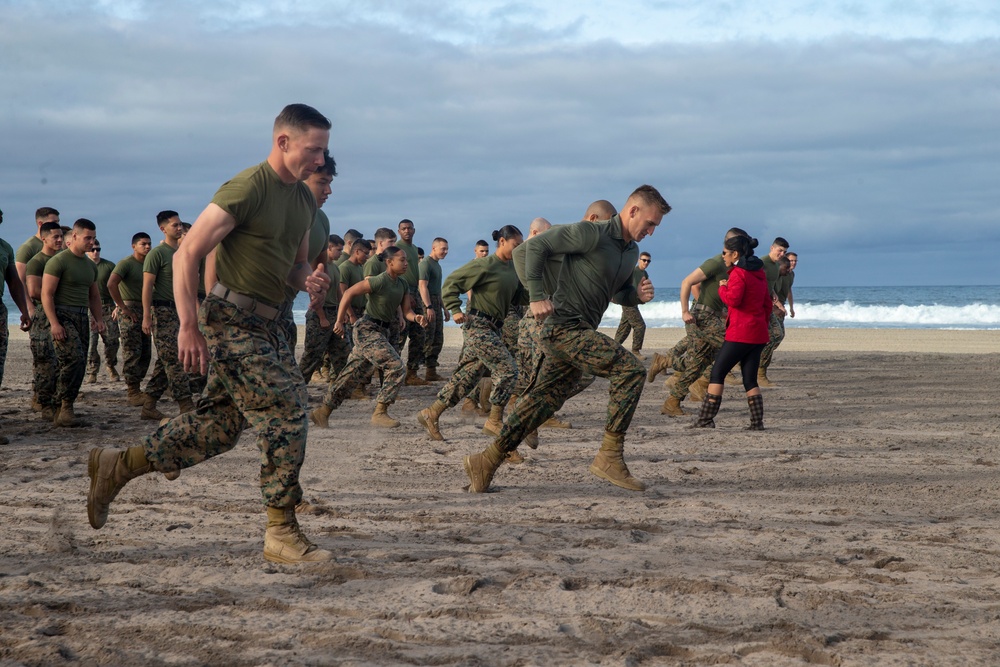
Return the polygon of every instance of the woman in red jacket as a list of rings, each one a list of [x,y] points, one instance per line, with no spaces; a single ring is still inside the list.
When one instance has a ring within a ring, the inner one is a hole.
[[[728,307],[728,319],[724,343],[717,356],[712,369],[709,386],[697,420],[692,427],[715,428],[714,418],[720,408],[725,377],[736,364],[740,364],[750,412],[750,424],[747,430],[763,430],[763,405],[761,393],[757,383],[757,372],[762,350],[769,341],[768,329],[772,306],[772,300],[761,260],[753,255],[753,250],[758,244],[757,240],[742,236],[733,236],[724,242],[723,259],[729,271],[729,279],[720,281],[719,296]]]

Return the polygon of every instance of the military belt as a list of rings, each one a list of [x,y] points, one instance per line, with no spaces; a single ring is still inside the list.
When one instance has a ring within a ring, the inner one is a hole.
[[[691,310],[694,311],[704,311],[715,315],[719,317],[725,317],[725,313],[708,307],[704,305],[696,303],[692,305]]]
[[[83,306],[56,305],[56,310],[59,310],[77,314],[84,314],[89,312],[89,307]]]
[[[468,315],[485,319],[492,324],[497,328],[502,328],[503,324],[503,320],[496,318],[477,309],[468,309]]]
[[[257,300],[256,298],[235,292],[231,290],[221,283],[216,283],[211,290],[211,294],[221,298],[235,305],[241,309],[271,321],[275,320],[279,314],[279,309]]]
[[[365,319],[373,323],[386,330],[390,329],[392,325],[391,322],[377,319],[376,319],[366,315],[361,319]]]
[[[153,307],[158,307],[175,308],[175,302],[171,300],[153,299],[152,304]]]

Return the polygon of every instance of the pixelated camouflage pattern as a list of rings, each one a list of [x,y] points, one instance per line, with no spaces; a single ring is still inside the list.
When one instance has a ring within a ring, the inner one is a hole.
[[[620,323],[615,335],[614,340],[622,345],[628,337],[630,332],[632,333],[632,344],[631,349],[636,352],[641,351],[643,345],[646,328],[645,322],[638,307],[628,306],[622,306],[622,313]]]
[[[335,410],[351,393],[358,386],[366,386],[375,369],[379,370],[383,378],[381,388],[376,398],[376,402],[390,404],[395,402],[405,378],[405,370],[398,352],[389,342],[389,332],[377,324],[366,316],[357,321],[353,328],[354,346],[342,371],[335,377],[331,379],[323,404]]]
[[[765,371],[770,365],[772,361],[774,352],[783,340],[785,336],[784,317],[776,308],[772,312],[769,324],[769,332],[770,340],[764,348],[761,354],[759,369]]]
[[[724,343],[726,326],[724,319],[719,315],[701,308],[690,311],[695,319],[695,324],[685,324],[687,345],[687,349],[682,362],[674,365],[676,380],[670,390],[670,395],[683,401],[690,386],[703,376],[708,378],[716,356]]]
[[[294,321],[293,310],[293,300],[287,300],[278,306],[279,314],[276,320],[283,331],[291,349],[294,355],[297,343],[297,327]]]
[[[450,407],[455,405],[469,394],[483,375],[485,369],[489,369],[493,382],[493,387],[490,396],[491,405],[506,406],[517,380],[517,364],[502,340],[500,331],[488,320],[479,316],[468,316],[463,326],[464,344],[457,369],[438,394],[437,398]]]
[[[152,338],[156,348],[157,358],[152,375],[147,383],[145,393],[157,401],[169,387],[174,400],[179,401],[190,398],[192,394],[188,376],[178,358],[178,345],[179,319],[175,307],[153,306],[151,310],[152,318]]]
[[[511,304],[505,317],[501,331],[501,340],[512,356],[516,357],[518,353],[519,325],[526,312],[525,306],[518,304]]]
[[[55,397],[58,368],[51,332],[50,324],[44,310],[40,304],[36,304],[34,316],[29,331],[29,341],[33,359],[33,386],[40,404],[44,407],[56,407]]]
[[[141,320],[133,322],[130,318],[122,315],[118,323],[119,327],[119,338],[123,361],[122,374],[128,386],[139,385],[145,377],[149,369],[152,357],[152,337],[142,332]],[[141,312],[140,307],[136,306],[130,309],[137,314]]]
[[[443,348],[444,312],[439,295],[431,295],[431,304],[428,310],[434,314],[434,319],[430,324],[424,334],[424,362],[428,368],[437,368],[440,354]]]
[[[115,307],[114,303],[102,303],[102,316],[105,326],[105,332],[98,334],[92,334],[90,340],[87,367],[87,373],[96,373],[100,369],[101,359],[98,349],[98,338],[104,342],[106,360],[109,367],[114,368],[117,364],[120,341],[120,331],[118,322],[111,317]]]
[[[519,445],[527,434],[536,429],[561,408],[579,378],[585,373],[610,379],[609,401],[605,428],[607,432],[624,433],[630,424],[642,392],[646,371],[637,358],[608,336],[589,328],[576,328],[570,324],[559,325],[546,320],[538,337],[543,357],[537,376],[507,416],[497,443],[502,451],[511,451]]]
[[[307,382],[320,367],[326,356],[330,359],[332,371],[334,375],[338,374],[346,364],[350,351],[349,340],[345,337],[338,336],[333,331],[333,324],[336,320],[338,306],[324,306],[324,313],[331,326],[325,328],[321,327],[319,314],[309,309],[306,315],[305,349],[299,365],[302,376]]]
[[[261,452],[260,483],[264,504],[277,508],[292,508],[301,500],[300,473],[305,454],[307,430],[307,415],[299,388],[304,383],[280,325],[243,310],[210,294],[199,309],[199,325],[208,343],[211,366],[204,397],[198,402],[197,410],[172,418],[142,442],[147,458],[158,471],[169,472],[189,467],[230,450],[235,446],[244,428],[253,428],[258,434],[257,442]]]
[[[77,397],[84,378],[90,335],[90,322],[88,312],[79,313],[56,307],[56,315],[66,334],[64,340],[52,340],[58,367],[54,401],[57,405],[64,401],[73,402]]]
[[[4,376],[5,365],[9,341],[9,328],[7,324],[8,310],[0,299],[0,317],[2,317],[2,326],[0,326],[0,385]]]
[[[518,350],[516,357],[518,366],[518,378],[513,391],[514,395],[519,396],[523,395],[536,378],[544,356],[539,342],[539,338],[542,326],[528,311],[519,323]],[[592,384],[596,378],[589,374],[584,374],[577,380],[566,399],[579,394]]]
[[[425,330],[415,322],[407,322],[406,327],[401,330],[399,351],[408,340],[409,342],[407,356],[406,369],[416,372],[425,362]],[[425,315],[425,310],[421,297],[415,287],[409,290],[412,311],[417,315]]]

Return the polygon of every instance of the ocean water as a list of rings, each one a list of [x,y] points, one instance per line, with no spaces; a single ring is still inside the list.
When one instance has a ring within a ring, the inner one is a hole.
[[[1000,329],[1000,286],[959,286],[819,287],[795,286],[794,291],[796,316],[785,320],[786,327],[829,328],[909,328],[932,329]],[[678,294],[672,294],[667,300],[663,290],[659,290],[660,299],[642,306],[641,310],[648,327],[682,327]],[[616,327],[620,318],[620,308],[612,303],[605,314],[601,326]],[[308,300],[300,294],[294,309],[296,321],[304,325]],[[3,300],[7,306],[11,325],[18,322],[17,310],[6,293]]]

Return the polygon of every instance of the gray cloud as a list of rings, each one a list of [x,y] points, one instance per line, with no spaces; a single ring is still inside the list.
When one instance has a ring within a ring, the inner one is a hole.
[[[98,20],[82,2],[56,17],[12,10],[0,26],[9,64],[0,70],[5,133],[0,137],[4,236],[16,245],[30,233],[31,213],[41,204],[59,207],[65,219],[94,218],[109,258],[127,254],[130,235],[140,227],[153,232],[155,211],[171,207],[192,221],[224,179],[267,156],[272,117],[289,101],[309,102],[334,119],[331,146],[341,169],[327,211],[336,229],[394,226],[404,216],[417,222],[419,244],[441,234],[452,241],[451,267],[470,256],[472,243],[505,223],[523,226],[539,214],[557,223],[578,219],[591,199],[608,198],[620,206],[632,188],[647,181],[661,188],[675,210],[645,245],[656,257],[653,279],[671,287],[712,252],[729,226],[745,227],[766,245],[775,235],[786,236],[802,254],[803,284],[996,283],[985,267],[999,239],[1000,196],[995,188],[999,147],[998,43],[833,38],[812,42],[727,41],[708,44],[659,43],[628,47],[612,41],[577,43],[579,16],[532,28],[538,10],[517,5],[495,7],[495,22],[476,27],[473,15],[443,4],[417,3],[408,15],[400,3],[372,3],[331,28],[323,14],[296,13],[297,3],[285,5],[275,26],[259,27],[270,16],[263,5],[228,14],[229,29],[181,4],[166,12],[138,2]],[[477,30],[498,42],[488,46],[425,36]],[[314,15],[316,27],[301,24]]]

